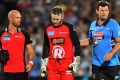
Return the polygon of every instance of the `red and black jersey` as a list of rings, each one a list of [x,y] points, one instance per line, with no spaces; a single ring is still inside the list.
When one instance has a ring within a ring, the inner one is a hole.
[[[4,72],[14,72],[12,73],[17,72],[25,72],[25,45],[30,44],[33,42],[30,40],[30,36],[27,31],[23,30],[25,29],[18,28],[16,33],[12,34],[8,32],[8,28],[5,28],[7,29],[2,29],[4,30],[0,31],[0,43],[2,47],[3,50],[8,50],[9,54],[9,61],[8,59],[7,63],[4,64]]]
[[[68,22],[63,22],[60,26],[56,27],[52,25],[52,24],[46,27],[44,33],[44,40],[43,49],[43,53],[42,58],[48,57],[51,58],[55,58],[55,59],[59,58],[63,59],[61,58],[74,58],[72,57],[80,55],[80,45],[79,40],[75,31],[72,24],[66,23]]]

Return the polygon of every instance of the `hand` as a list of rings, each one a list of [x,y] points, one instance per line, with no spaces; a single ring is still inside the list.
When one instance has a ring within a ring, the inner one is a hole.
[[[40,72],[41,74],[40,73],[41,77],[45,77],[47,73],[46,66],[41,66]]]
[[[104,60],[107,61],[108,61],[112,58],[113,54],[114,53],[110,52],[108,53],[104,56]]]
[[[40,73],[41,77],[45,77],[47,75],[47,71],[46,67],[48,62],[48,58],[44,58],[46,59],[41,59],[41,70],[40,68],[41,75]]]
[[[88,61],[91,65],[92,64],[92,60],[91,56],[88,56]]]
[[[78,56],[74,57],[74,59],[73,63],[72,63],[68,66],[71,68],[73,68],[73,72],[76,73],[77,73],[78,67],[78,66],[80,63],[80,56]]]
[[[29,63],[26,67],[26,72],[29,72],[31,70],[32,66],[33,65]]]

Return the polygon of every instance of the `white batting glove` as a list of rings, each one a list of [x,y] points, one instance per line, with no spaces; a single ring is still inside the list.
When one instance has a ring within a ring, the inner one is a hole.
[[[43,59],[45,60],[41,59],[41,70],[40,68],[41,74],[40,73],[41,77],[45,77],[47,73],[47,71],[46,66],[48,62],[48,58]]]
[[[73,63],[72,63],[68,66],[71,68],[73,68],[73,72],[76,73],[77,73],[77,71],[79,68],[78,67],[80,63],[80,56],[78,56],[74,57],[74,59]]]

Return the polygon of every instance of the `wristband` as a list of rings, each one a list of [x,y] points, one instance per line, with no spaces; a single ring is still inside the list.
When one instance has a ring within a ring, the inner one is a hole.
[[[34,65],[33,61],[29,61],[29,64]]]

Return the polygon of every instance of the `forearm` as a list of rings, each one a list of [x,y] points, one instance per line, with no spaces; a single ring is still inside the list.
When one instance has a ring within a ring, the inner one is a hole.
[[[49,49],[47,46],[43,46],[42,59],[44,59],[48,57]]]
[[[87,46],[91,44],[89,43],[91,43],[89,38],[81,40],[79,40],[80,42],[81,47],[82,46]]]
[[[34,55],[34,50],[32,44],[28,44],[27,46],[28,54],[29,61],[33,61]]]
[[[112,50],[111,51],[112,54],[115,54],[120,48],[120,42],[118,43],[116,43],[116,44]]]
[[[34,55],[34,51],[32,49],[29,53],[29,61],[33,61]]]

